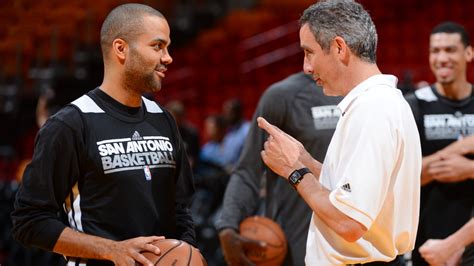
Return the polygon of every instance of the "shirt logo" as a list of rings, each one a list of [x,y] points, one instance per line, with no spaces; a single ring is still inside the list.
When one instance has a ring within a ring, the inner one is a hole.
[[[142,140],[143,139],[137,131],[135,131],[132,136],[132,140],[136,140],[134,141],[138,140]]]
[[[136,130],[132,137],[133,138],[111,139],[102,140],[96,143],[103,169],[105,174],[124,171],[144,169],[145,178],[151,178],[151,174],[150,170],[154,168],[175,168],[176,164],[173,152],[175,151],[172,142],[168,137],[160,136],[140,136]]]
[[[340,110],[338,109],[336,105],[328,105],[326,106],[316,106],[311,108],[311,113],[312,115],[315,128],[317,130],[335,129],[338,121],[341,114]]]
[[[144,171],[145,177],[147,181],[150,181],[152,176],[151,173],[150,168],[148,165],[144,167]]]
[[[349,183],[347,183],[341,186],[342,191],[343,190],[347,192],[351,192],[351,188]]]
[[[423,123],[425,134],[425,138],[428,140],[456,140],[463,136],[466,136],[474,134],[474,114],[464,114],[458,111],[453,114],[432,114],[423,116]]]

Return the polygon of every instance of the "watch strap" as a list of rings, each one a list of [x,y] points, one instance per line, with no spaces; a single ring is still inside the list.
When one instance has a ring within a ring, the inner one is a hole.
[[[288,178],[288,182],[296,189],[296,186],[299,184],[306,174],[311,173],[311,172],[308,168],[304,167],[296,170],[292,172]]]

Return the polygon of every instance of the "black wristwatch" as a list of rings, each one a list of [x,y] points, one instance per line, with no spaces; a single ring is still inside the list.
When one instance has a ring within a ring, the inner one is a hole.
[[[296,189],[296,186],[300,183],[306,173],[311,173],[311,171],[307,168],[302,168],[294,171],[290,174],[288,178],[288,182]]]

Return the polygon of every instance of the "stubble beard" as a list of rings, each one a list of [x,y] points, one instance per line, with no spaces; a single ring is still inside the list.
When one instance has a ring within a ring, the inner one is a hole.
[[[141,94],[146,93],[153,93],[157,92],[161,90],[162,84],[161,79],[156,76],[155,69],[151,70],[147,69],[141,62],[145,61],[137,52],[133,52],[131,59],[128,64],[125,68],[124,75],[124,83],[127,89],[135,91]]]

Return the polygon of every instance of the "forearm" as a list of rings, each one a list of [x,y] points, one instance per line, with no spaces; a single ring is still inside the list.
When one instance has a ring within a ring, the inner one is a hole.
[[[465,138],[452,143],[440,151],[447,153],[453,153],[461,155],[469,154],[470,153],[474,153],[474,136],[472,135]]]
[[[68,227],[63,230],[53,249],[54,252],[61,254],[65,256],[83,258],[106,260],[111,260],[112,256],[112,251],[117,242],[107,239],[82,233],[75,231]]]
[[[225,228],[232,228],[238,230],[240,222],[246,217],[253,214],[258,209],[259,195],[259,189],[260,177],[257,178],[256,173],[250,172],[253,171],[258,172],[258,174],[262,175],[262,171],[257,171],[248,169],[249,171],[243,171],[239,170],[241,174],[237,174],[232,175],[226,189],[223,200],[223,208],[220,216],[215,225],[218,231],[219,231]]]
[[[313,176],[318,180],[319,180],[320,172],[321,174],[322,165],[320,162],[310,156],[308,152],[308,156],[305,158],[303,158],[302,163],[308,168],[309,168],[312,173]]]
[[[449,243],[455,247],[456,247],[456,250],[460,249],[474,242],[474,218],[471,218],[469,222],[467,223],[457,231],[446,239]]]
[[[360,238],[367,230],[363,225],[349,217],[334,207],[329,198],[330,191],[323,187],[311,174],[307,174],[297,187],[299,193],[317,216],[321,219],[340,236],[343,237],[346,241],[353,242]]]
[[[420,184],[422,186],[424,186],[430,183],[435,180],[434,179],[433,176],[428,173],[429,164],[439,159],[436,153],[428,156],[423,157],[422,162],[422,171],[421,175]]]
[[[189,209],[186,204],[177,204],[176,218],[178,235],[177,238],[186,242],[194,246],[198,246],[196,244],[196,236],[195,232],[193,219]]]
[[[430,183],[434,180],[431,176],[424,171],[423,170],[421,174],[420,185],[423,186],[428,185]]]

